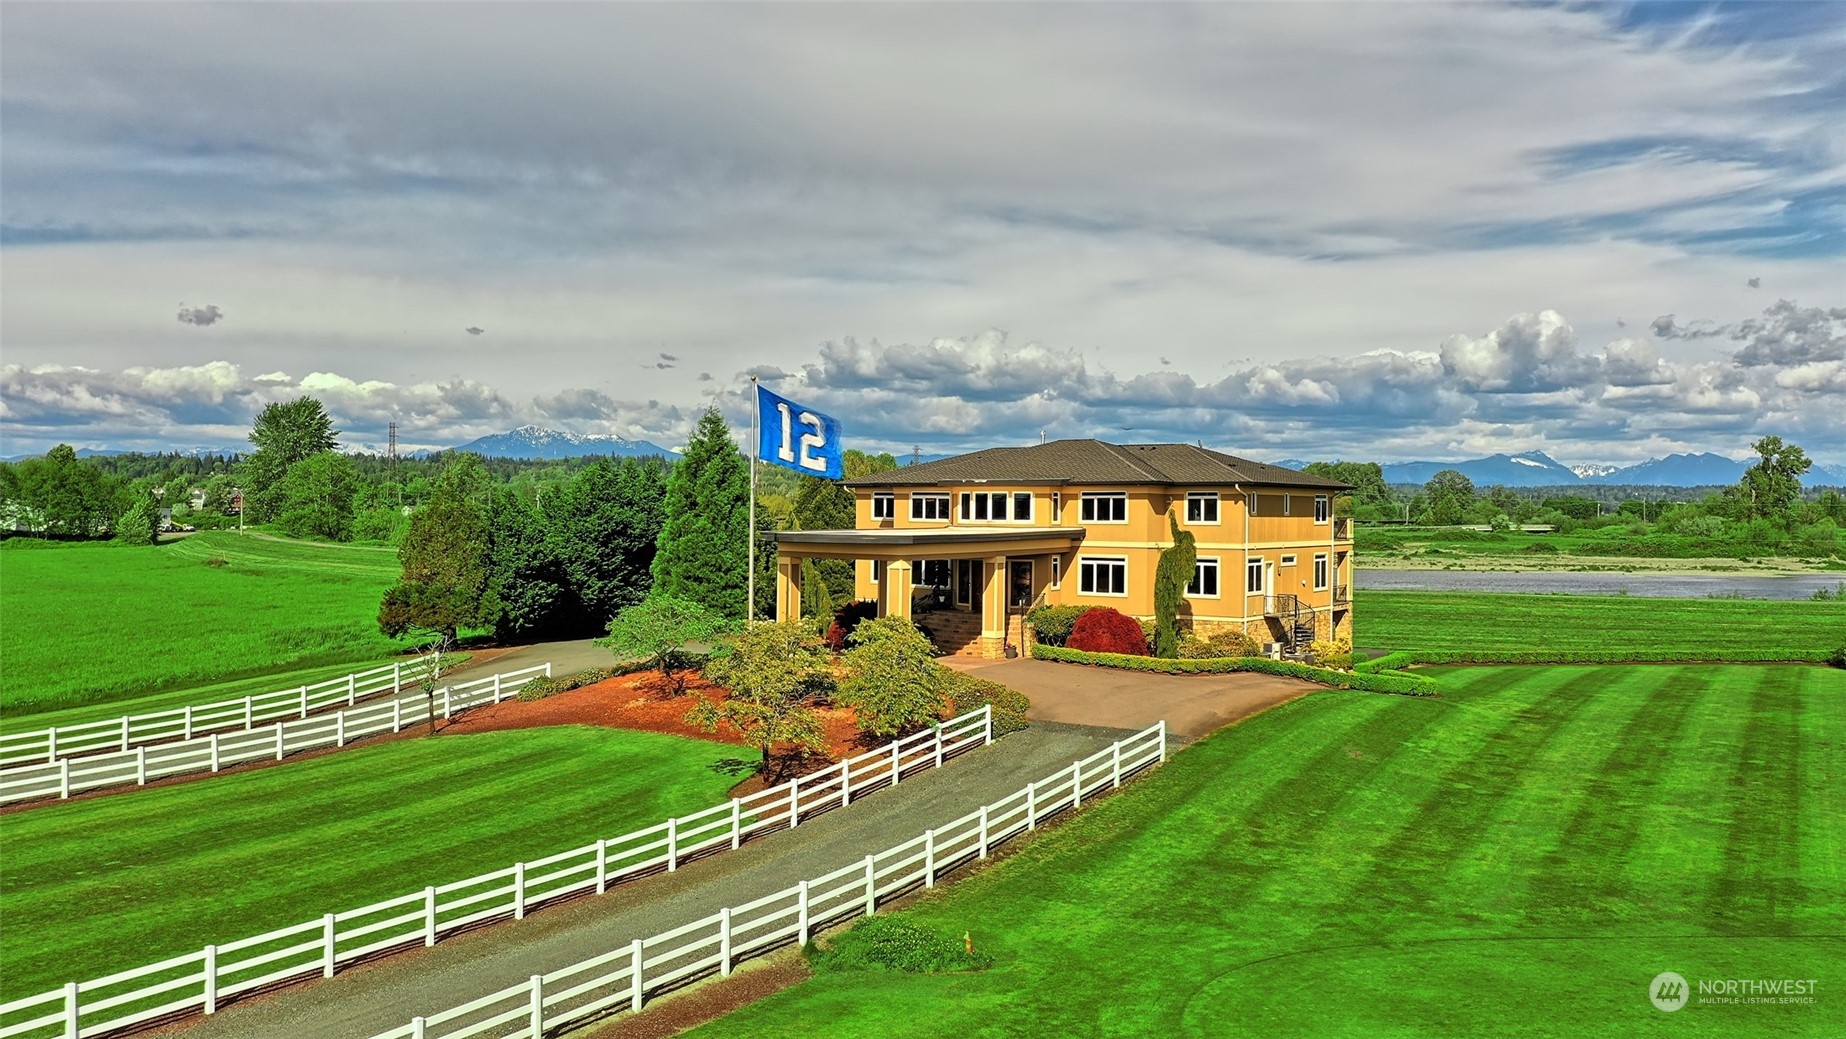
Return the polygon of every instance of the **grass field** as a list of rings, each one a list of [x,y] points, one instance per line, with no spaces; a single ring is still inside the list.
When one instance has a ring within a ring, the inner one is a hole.
[[[357,749],[274,768],[0,816],[0,919],[0,960],[6,964],[0,998],[12,998],[365,904],[590,843],[720,802],[737,778],[710,767],[721,760],[754,757],[742,747],[657,734],[581,727],[422,738]]]
[[[1730,571],[1762,569],[1793,570],[1846,570],[1846,563],[1834,549],[1815,548],[1811,555],[1775,555],[1745,541],[1726,541],[1672,535],[1652,530],[1640,533],[1624,525],[1578,530],[1569,534],[1480,531],[1463,527],[1428,527],[1362,524],[1356,528],[1355,549],[1368,566],[1435,568],[1489,564],[1486,569],[1566,567],[1585,570],[1652,568]]]
[[[1284,705],[1185,749],[1160,771],[1028,844],[1014,857],[925,898],[905,916],[957,938],[965,931],[998,962],[990,972],[951,975],[831,974],[815,978],[692,1033],[700,1037],[947,1036],[1627,1036],[1840,1035],[1846,1009],[1846,672],[1806,666],[1564,666],[1445,669],[1442,700],[1324,691]],[[1668,969],[1690,978],[1818,978],[1817,1005],[1689,1006],[1669,1016],[1648,1003],[1648,981]]]
[[[1555,660],[1820,660],[1846,643],[1846,602],[1644,598],[1640,597],[1447,592],[1361,591],[1355,595],[1355,642],[1363,647],[1457,655],[1457,659]]]
[[[14,538],[0,544],[0,706],[10,717],[315,665],[380,661],[399,647],[378,632],[375,619],[380,596],[399,574],[393,550],[287,541],[229,532],[205,532],[152,548],[131,548],[108,543],[61,544]]]

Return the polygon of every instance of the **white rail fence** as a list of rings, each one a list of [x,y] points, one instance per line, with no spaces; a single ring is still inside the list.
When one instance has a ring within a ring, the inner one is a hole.
[[[992,710],[984,708],[781,785],[647,828],[551,856],[250,937],[0,1004],[0,1039],[87,1039],[194,1012],[213,1013],[231,997],[309,977],[330,976],[340,967],[399,948],[434,945],[441,938],[495,919],[520,919],[537,906],[593,892],[644,875],[674,871],[693,858],[737,848],[746,840],[782,829],[895,784],[905,776],[940,767],[958,754],[993,741]]]
[[[1126,777],[1166,760],[1165,725],[1163,721],[1008,796],[903,843],[826,874],[547,974],[532,976],[502,990],[381,1033],[372,1039],[532,1039],[599,1016],[641,1009],[648,998],[713,973],[728,975],[741,960],[789,943],[804,943],[823,926],[874,913],[880,902],[918,887],[932,888],[947,872],[986,858],[993,847],[1032,829],[1049,816],[1081,808],[1085,798],[1120,786]]]
[[[350,707],[363,699],[401,688],[407,676],[413,684],[424,674],[428,659],[390,664],[308,685],[231,700],[8,735],[0,735],[0,769],[35,763],[54,763],[61,758],[113,751],[125,752],[139,745],[191,739],[208,733],[250,729],[279,720],[305,718],[313,711],[338,704]]]
[[[0,769],[0,804],[43,798],[67,798],[86,791],[130,784],[142,785],[170,776],[215,771],[254,760],[282,760],[286,755],[326,747],[340,747],[364,737],[411,727],[429,720],[433,704],[436,715],[447,720],[456,711],[509,698],[534,679],[552,674],[549,663],[436,689],[429,696],[413,695],[369,703],[326,714],[298,717],[257,728],[245,728],[79,757],[60,757],[54,762]]]

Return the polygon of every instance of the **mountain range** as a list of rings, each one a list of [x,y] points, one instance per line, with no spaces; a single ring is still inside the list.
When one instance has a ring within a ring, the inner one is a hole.
[[[1386,463],[1381,466],[1387,484],[1424,484],[1437,472],[1449,469],[1459,470],[1478,486],[1504,485],[1517,487],[1560,486],[1579,484],[1686,487],[1735,484],[1751,463],[1712,453],[1674,454],[1628,466],[1597,464],[1563,465],[1542,451],[1502,454],[1460,461],[1418,461]],[[1815,464],[1802,481],[1807,486],[1846,485],[1846,465]],[[1293,458],[1272,463],[1298,470],[1308,463]]]
[[[580,434],[548,429],[533,425],[526,425],[507,432],[487,435],[455,448],[457,452],[472,452],[486,457],[528,459],[559,459],[596,455],[623,457],[659,456],[672,458],[677,453],[645,440],[632,440],[616,435]]]

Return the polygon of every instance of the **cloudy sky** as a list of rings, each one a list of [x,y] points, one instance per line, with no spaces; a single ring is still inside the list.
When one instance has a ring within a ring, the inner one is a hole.
[[[311,393],[326,402],[352,445],[379,444],[394,417],[408,445],[444,446],[527,422],[676,443],[710,402],[744,422],[747,374],[838,416],[857,445],[937,452],[1063,436],[1192,440],[1258,457],[1449,458],[1540,448],[1567,462],[1627,462],[1682,449],[1740,454],[1763,431],[1792,437],[1827,462],[1846,454],[1846,4],[1481,5],[943,6],[41,5],[10,0],[0,11],[0,424],[6,455],[50,447],[234,446],[263,402]]]

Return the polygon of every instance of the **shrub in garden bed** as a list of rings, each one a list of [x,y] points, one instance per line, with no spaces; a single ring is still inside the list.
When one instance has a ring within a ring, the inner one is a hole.
[[[1250,657],[1258,655],[1259,646],[1256,640],[1245,632],[1232,629],[1224,629],[1203,637],[1189,631],[1181,638],[1179,656],[1183,659],[1207,659],[1231,657]]]
[[[651,668],[653,661],[632,661],[605,668],[587,669],[569,675],[547,678],[542,677],[527,683],[517,695],[516,700],[523,702],[530,702],[609,679],[623,676]],[[696,660],[691,666],[699,666]]]
[[[1026,622],[1033,626],[1037,641],[1042,644],[1059,647],[1066,645],[1077,619],[1097,607],[1069,605],[1039,606],[1026,615]]]
[[[1145,654],[1148,648],[1147,637],[1140,622],[1111,608],[1093,608],[1078,617],[1066,645],[1069,649],[1092,653],[1105,653],[1138,655]]]
[[[1029,698],[1023,693],[998,683],[958,672],[951,672],[952,677],[947,680],[949,700],[953,715],[957,717],[986,705],[992,705],[994,737],[998,737],[1028,727],[1025,715],[1030,705]]]
[[[1395,651],[1376,658],[1356,662],[1352,668],[1359,673],[1372,673],[1398,669],[1415,662],[1416,655],[1407,651]]]
[[[804,950],[816,974],[855,971],[897,971],[909,973],[943,973],[985,970],[993,964],[992,956],[982,952],[970,953],[963,939],[924,928],[899,917],[875,916],[865,919],[831,940],[824,949],[814,942]]]
[[[877,618],[877,602],[870,600],[856,600],[844,603],[835,612],[833,621],[824,635],[824,640],[828,647],[837,652],[841,651],[847,646],[849,638],[860,623]]]

